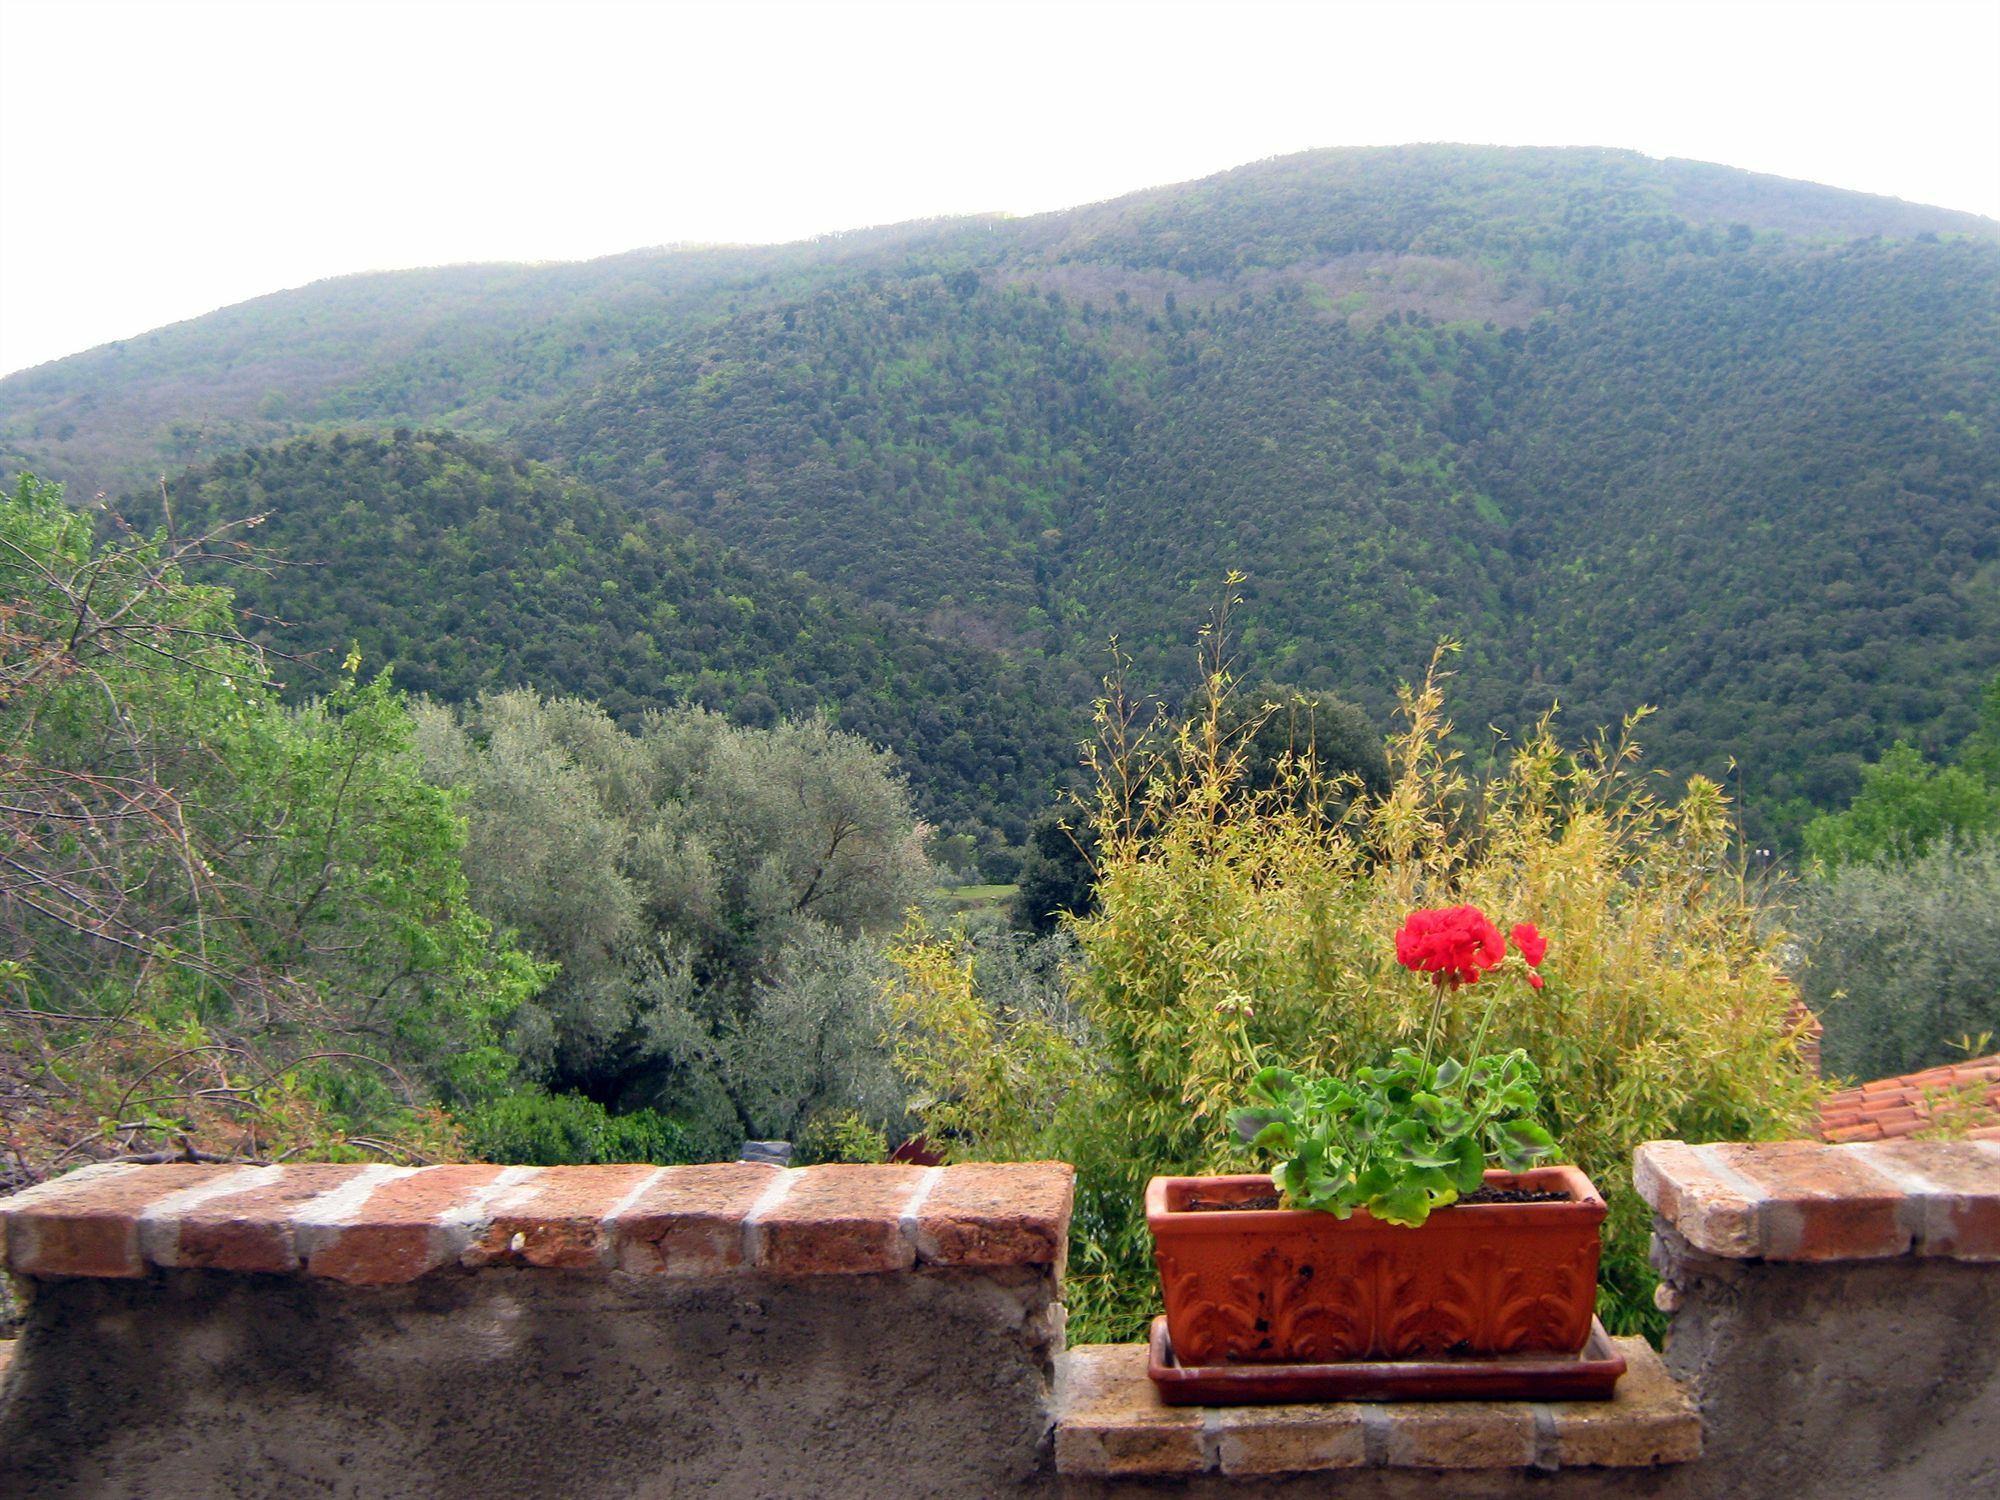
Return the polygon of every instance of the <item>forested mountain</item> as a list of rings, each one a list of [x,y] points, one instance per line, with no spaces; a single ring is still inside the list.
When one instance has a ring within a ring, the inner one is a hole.
[[[1240,641],[1246,671],[1351,697],[1379,716],[1442,635],[1467,643],[1453,699],[1466,730],[1517,730],[1553,701],[1587,724],[1654,702],[1650,758],[1679,772],[1730,772],[1757,834],[1782,836],[1854,791],[1859,765],[1899,737],[1941,753],[1970,731],[1978,685],[2000,665],[2000,225],[1968,216],[1634,153],[1418,147],[1308,153],[1061,214],[912,225],[769,250],[643,253],[577,267],[483,268],[347,279],[281,295],[0,381],[0,456],[84,487],[121,487],[147,467],[310,426],[444,422],[494,437],[591,485],[587,504],[547,475],[496,484],[489,531],[525,506],[528,559],[514,636],[453,623],[432,569],[276,576],[258,603],[328,633],[378,631],[407,684],[463,694],[502,679],[600,695],[627,712],[653,672],[676,693],[784,710],[850,677],[904,716],[954,691],[940,658],[993,674],[988,703],[1035,703],[1041,722],[993,710],[978,729],[842,722],[905,750],[978,765],[1003,739],[1024,768],[1058,765],[1109,635],[1134,654],[1141,682],[1172,689],[1227,568],[1249,574]],[[351,540],[336,521],[348,460],[328,444],[228,460],[188,481],[219,504],[294,483],[292,543],[324,559],[378,560],[409,544],[462,556],[481,523],[414,480]],[[695,555],[760,573],[739,590],[769,611],[832,610],[787,637],[665,631],[656,615]],[[827,669],[798,634],[844,640],[865,619],[876,657]],[[638,577],[605,560],[630,534],[659,552]],[[471,454],[435,437],[391,443],[393,453]]]
[[[1184,300],[1264,283],[1277,271],[1310,282],[1364,316],[1399,310],[1518,323],[1560,300],[1576,262],[1601,257],[1627,226],[1656,241],[1679,229],[1775,231],[1806,242],[1941,234],[2000,240],[2000,224],[1976,216],[1683,160],[1658,161],[1630,151],[1419,146],[1308,152],[1068,211],[1017,219],[989,216],[852,230],[780,247],[660,247],[571,264],[462,266],[349,275],[256,299],[0,378],[0,477],[24,467],[87,493],[121,490],[188,461],[317,426],[429,424],[494,436],[694,323],[797,300],[861,274],[904,275],[914,266],[1021,275],[1104,300],[1120,290],[1155,307],[1170,289]]]
[[[608,368],[657,343],[669,328],[734,311],[741,303],[802,294],[825,275],[843,274],[854,259],[926,239],[934,228],[921,224],[835,235],[791,246],[646,250],[578,264],[458,266],[342,277],[259,298],[0,379],[0,473],[23,467],[87,493],[118,492],[207,456],[308,431],[362,423],[443,425],[492,436],[521,414],[588,385]]]
[[[350,647],[360,651],[364,678],[388,667],[397,686],[453,702],[520,685],[592,699],[634,728],[646,710],[690,702],[758,727],[823,711],[842,728],[898,753],[920,812],[941,830],[1019,843],[1073,760],[1071,720],[1058,709],[1075,691],[1050,688],[1047,668],[1007,663],[988,651],[934,640],[878,613],[839,604],[800,579],[759,568],[658,511],[640,512],[547,468],[460,436],[399,431],[387,437],[337,435],[242,451],[185,472],[168,486],[177,525],[187,529],[265,512],[254,538],[276,565],[226,571],[247,629],[280,650],[307,659],[285,669],[292,698],[321,692]],[[138,505],[130,519],[148,525],[159,517]]]
[[[648,506],[668,507],[778,565],[807,568],[968,635],[1075,661],[1114,628],[1149,682],[1173,682],[1186,667],[1185,641],[1227,567],[1250,575],[1243,647],[1252,668],[1355,697],[1378,713],[1440,636],[1468,643],[1462,712],[1513,732],[1555,701],[1589,724],[1658,703],[1647,747],[1675,771],[1735,772],[1759,834],[1785,836],[1807,812],[1851,793],[1859,764],[1898,736],[1942,746],[1969,731],[1976,688],[2000,654],[2000,252],[1989,242],[1935,239],[1807,244],[1632,214],[1599,216],[1599,239],[1572,238],[1561,301],[1520,327],[1397,312],[1355,316],[1307,271],[1266,281],[1245,270],[1231,295],[1094,296],[961,271],[861,281],[689,332],[521,432],[521,442]],[[1205,270],[1216,253],[1182,239],[1178,253]]]

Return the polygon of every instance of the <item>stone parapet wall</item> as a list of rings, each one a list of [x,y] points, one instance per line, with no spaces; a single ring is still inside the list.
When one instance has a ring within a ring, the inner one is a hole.
[[[1635,1180],[1656,1211],[1655,1256],[1672,1322],[1663,1357],[1623,1340],[1631,1371],[1610,1403],[1333,1403],[1206,1410],[1162,1405],[1136,1345],[1063,1349],[1061,1278],[1073,1188],[1066,1165],[779,1167],[98,1167],[0,1202],[0,1234],[29,1316],[0,1394],[0,1494],[98,1496],[924,1496],[1681,1497],[1781,1495],[1808,1500],[2000,1493],[2000,1143],[1707,1145],[1657,1141],[1639,1150]]]
[[[492,1168],[120,1166],[94,1167],[0,1202],[6,1261],[28,1294],[28,1324],[0,1399],[0,1495],[180,1497],[326,1495],[365,1497],[1005,1494],[1045,1492],[1049,1485],[1054,1364],[1063,1342],[1060,1276],[1071,1204],[1072,1170],[1055,1163],[934,1168],[889,1166]]]
[[[1659,1301],[1674,1312],[1665,1351],[1668,1369],[1694,1392],[1704,1418],[1706,1456],[1684,1476],[1688,1494],[1796,1496],[1824,1500],[2000,1494],[2000,1193],[2000,1142],[1963,1141],[1864,1145],[1648,1143],[1635,1156],[1635,1183],[1656,1212],[1653,1261],[1663,1277]]]
[[[1670,1229],[1699,1252],[1724,1258],[1781,1262],[1873,1260],[1907,1255],[1966,1261],[2000,1261],[2000,1141],[1826,1145],[1808,1142],[1691,1145],[1669,1140],[1641,1145],[1635,1156],[1634,1185]]]

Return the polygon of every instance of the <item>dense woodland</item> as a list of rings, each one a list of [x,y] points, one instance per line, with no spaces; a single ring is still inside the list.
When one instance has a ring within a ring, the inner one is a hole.
[[[400,688],[451,702],[514,686],[588,698],[635,728],[644,712],[685,704],[716,710],[755,728],[823,713],[847,732],[895,750],[925,818],[939,833],[967,835],[990,849],[1018,843],[1075,760],[1069,718],[1057,706],[1075,699],[1072,685],[1047,686],[1052,669],[925,633],[888,612],[840,605],[807,579],[759,566],[735,551],[698,539],[672,514],[635,508],[542,466],[461,437],[400,431],[384,437],[335,435],[222,457],[169,483],[165,498],[177,525],[196,531],[232,518],[266,516],[256,536],[281,562],[265,571],[231,570],[226,576],[257,639],[301,660],[284,673],[294,702],[321,691],[349,650],[359,650],[364,678],[386,669]],[[147,528],[162,521],[159,497],[136,496],[129,520]]]

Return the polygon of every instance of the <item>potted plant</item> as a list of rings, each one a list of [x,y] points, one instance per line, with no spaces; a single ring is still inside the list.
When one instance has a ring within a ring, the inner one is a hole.
[[[1251,1084],[1251,1103],[1231,1117],[1237,1131],[1278,1160],[1270,1176],[1155,1177],[1146,1196],[1174,1360],[1181,1366],[1300,1364],[1534,1354],[1576,1355],[1591,1335],[1604,1202],[1580,1170],[1541,1164],[1555,1144],[1537,1121],[1539,1071],[1524,1052],[1481,1053],[1498,986],[1491,985],[1469,1062],[1436,1055],[1445,1004],[1458,991],[1514,967],[1538,990],[1546,944],[1530,923],[1512,929],[1513,960],[1499,931],[1475,906],[1413,911],[1396,940],[1398,962],[1430,978],[1436,993],[1423,1049],[1396,1048],[1383,1066],[1357,1069],[1349,1078],[1304,1077],[1282,1067],[1265,1067]]]

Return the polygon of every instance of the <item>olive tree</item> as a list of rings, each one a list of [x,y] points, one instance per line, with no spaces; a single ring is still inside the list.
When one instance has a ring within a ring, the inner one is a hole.
[[[520,691],[488,696],[464,710],[429,705],[419,712],[427,774],[460,791],[471,829],[466,861],[478,907],[561,968],[557,979],[516,1017],[515,1050],[552,1087],[578,1091],[617,1107],[655,1106],[677,1115],[713,1150],[746,1135],[787,1135],[820,1110],[857,1109],[883,1120],[896,1112],[878,1046],[879,936],[900,924],[929,882],[919,828],[889,756],[815,718],[750,729],[695,706],[649,715],[634,734],[621,730],[597,705]]]

